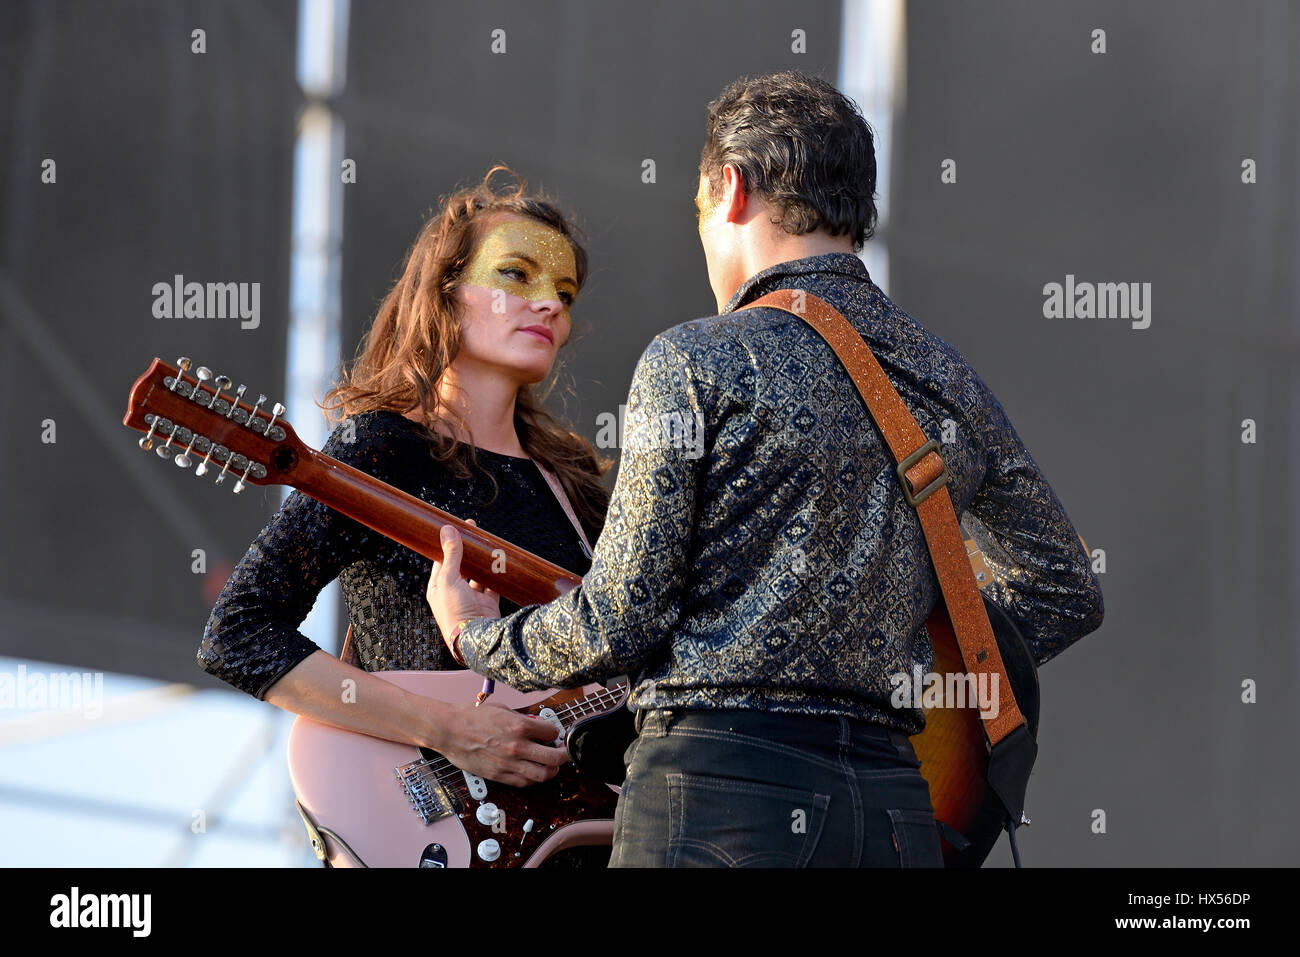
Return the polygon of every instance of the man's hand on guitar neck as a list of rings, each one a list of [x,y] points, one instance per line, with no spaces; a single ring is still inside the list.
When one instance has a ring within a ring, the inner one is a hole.
[[[463,543],[458,530],[454,526],[446,525],[441,528],[441,544],[444,562],[434,562],[426,592],[427,601],[445,640],[454,657],[460,660],[455,641],[458,632],[457,625],[464,620],[488,617],[495,618],[500,617],[500,597],[495,591],[473,580],[466,581],[461,574]],[[466,524],[475,524],[471,518]]]

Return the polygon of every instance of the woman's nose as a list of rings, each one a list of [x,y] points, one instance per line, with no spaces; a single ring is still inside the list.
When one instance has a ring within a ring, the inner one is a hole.
[[[561,314],[565,307],[563,302],[556,296],[539,299],[533,302],[532,307],[534,311],[547,312],[553,315],[557,316]]]

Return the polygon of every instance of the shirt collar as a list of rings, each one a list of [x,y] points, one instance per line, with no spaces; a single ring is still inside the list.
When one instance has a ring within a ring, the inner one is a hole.
[[[862,260],[856,255],[849,253],[833,252],[780,263],[763,270],[746,280],[739,288],[723,310],[722,314],[729,313],[749,302],[774,289],[798,285],[799,277],[814,274],[820,275],[837,274],[863,280],[870,281],[870,276]]]

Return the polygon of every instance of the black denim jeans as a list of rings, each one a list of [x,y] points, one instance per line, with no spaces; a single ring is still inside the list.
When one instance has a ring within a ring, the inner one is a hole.
[[[942,866],[940,843],[926,784],[909,740],[899,732],[845,718],[822,718],[753,711],[660,711],[638,713],[639,736],[626,753],[628,768],[616,815],[611,867],[895,867]]]

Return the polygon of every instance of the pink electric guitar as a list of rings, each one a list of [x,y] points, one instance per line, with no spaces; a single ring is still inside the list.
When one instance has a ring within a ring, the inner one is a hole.
[[[318,857],[334,866],[506,867],[535,866],[558,850],[577,845],[611,845],[617,790],[566,764],[552,780],[522,789],[501,785],[461,771],[439,754],[337,729],[299,716],[291,729],[288,747],[289,770],[299,809]],[[560,737],[582,719],[605,711],[621,703],[625,688],[592,684],[580,690],[525,694],[499,684],[491,700],[554,724]],[[446,700],[473,700],[483,680],[472,672],[376,672],[377,676],[414,693]]]
[[[298,806],[320,860],[340,866],[500,867],[535,866],[557,850],[576,844],[610,844],[617,789],[568,764],[548,782],[521,789],[488,782],[459,770],[437,753],[342,730],[299,717],[291,728],[288,759]],[[287,484],[432,560],[440,561],[439,529],[454,524],[463,536],[463,572],[520,605],[547,603],[581,582],[580,577],[305,445],[294,433],[279,402],[263,409],[264,395],[253,405],[241,402],[245,386],[229,395],[232,380],[199,366],[188,379],[190,360],[181,358],[176,369],[156,359],[131,388],[124,424],[146,434],[138,444],[183,467],[194,465],[197,477],[216,472],[215,485],[229,480],[235,494],[250,484]],[[625,682],[524,694],[499,684],[491,700],[555,724],[558,735],[622,704],[627,690]],[[449,701],[474,701],[483,679],[471,672],[405,672],[376,672],[377,676],[413,692]],[[494,553],[506,555],[503,573]]]

